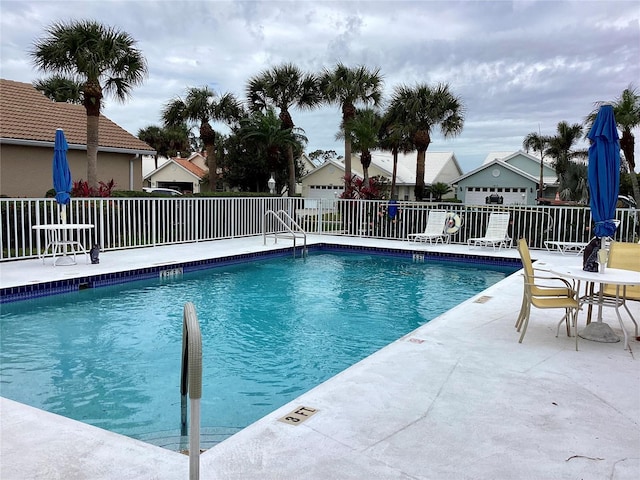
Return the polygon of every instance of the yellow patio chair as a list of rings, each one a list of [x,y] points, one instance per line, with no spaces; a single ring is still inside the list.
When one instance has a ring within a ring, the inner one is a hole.
[[[618,242],[614,241],[610,243],[607,266],[611,268],[616,268],[640,272],[640,243]],[[626,286],[619,289],[617,294],[621,297],[622,305],[627,311],[635,327],[635,336],[638,337],[638,325],[631,313],[627,304],[627,300],[640,301],[640,286]],[[616,298],[616,285],[604,284],[603,295],[610,297]],[[587,323],[590,323],[592,310],[589,306],[587,317]]]
[[[565,314],[558,324],[556,335],[557,337],[561,323],[566,322],[567,336],[571,335],[571,324],[576,325],[577,313],[579,306],[577,293],[571,284],[565,279],[558,277],[552,277],[535,274],[526,239],[518,240],[518,250],[523,264],[524,286],[523,300],[520,313],[516,322],[517,331],[521,333],[519,344],[523,340],[528,324],[531,306],[541,309],[565,308]],[[540,280],[550,281],[548,285],[540,282]],[[576,351],[577,349],[577,333],[576,335]]]

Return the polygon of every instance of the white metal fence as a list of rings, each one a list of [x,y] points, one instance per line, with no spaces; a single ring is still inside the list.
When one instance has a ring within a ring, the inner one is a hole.
[[[449,237],[450,243],[466,243],[468,238],[482,236],[491,211],[505,211],[511,214],[510,236],[514,239],[526,237],[532,249],[544,248],[544,240],[586,242],[593,236],[590,208],[515,205],[500,206],[399,202],[397,214],[391,219],[388,201],[339,200],[331,199],[308,202],[300,198],[190,198],[74,198],[66,208],[67,223],[94,224],[94,229],[75,233],[80,237],[75,239],[88,247],[97,243],[103,251],[261,235],[265,227],[270,233],[280,228],[274,220],[264,226],[266,210],[284,210],[301,225],[307,233],[356,236],[406,240],[408,234],[424,231],[429,209],[442,209],[460,216],[462,222],[459,231]],[[0,199],[0,261],[37,257],[44,247],[44,233],[32,230],[33,226],[59,222],[58,206],[54,199]],[[620,223],[614,239],[621,241],[638,241],[639,227],[635,210],[618,209],[616,215]]]

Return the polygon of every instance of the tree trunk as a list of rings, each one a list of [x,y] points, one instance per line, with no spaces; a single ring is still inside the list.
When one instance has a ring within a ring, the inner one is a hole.
[[[361,162],[363,169],[363,184],[366,188],[370,186],[368,169],[371,163],[371,153],[367,150],[361,151]]]
[[[430,132],[426,129],[416,131],[413,137],[413,142],[417,150],[416,177],[415,196],[418,201],[422,200],[424,197],[425,184],[424,179],[425,168],[426,152],[430,143]]]
[[[296,192],[296,186],[295,165],[295,161],[294,157],[293,146],[289,145],[287,149],[288,162],[289,166],[289,189],[288,196],[291,197],[295,196]]]
[[[87,181],[90,188],[97,190],[98,186],[97,159],[99,139],[99,116],[91,115],[87,115]]]
[[[397,201],[397,198],[395,198],[395,189],[397,173],[398,151],[398,149],[394,147],[393,152],[393,166],[392,179],[390,197],[392,199],[396,199]]]
[[[83,86],[83,92],[84,98],[83,102],[87,115],[87,182],[90,188],[97,190],[98,186],[97,161],[97,157],[99,141],[99,120],[101,107],[102,89],[98,81],[93,81],[89,80]]]
[[[217,181],[218,177],[217,172],[217,167],[215,146],[216,134],[215,132],[208,122],[202,122],[200,126],[200,137],[203,142],[206,153],[206,162],[209,169],[209,178],[210,190],[214,192],[217,191]]]
[[[636,205],[640,205],[640,189],[638,184],[637,177],[634,171],[631,171],[631,182],[633,195],[636,202]]]
[[[345,103],[342,107],[343,121],[345,140],[345,191],[346,191],[348,184],[352,175],[352,167],[351,158],[352,150],[350,132],[347,131],[346,126],[350,120],[354,118],[356,114],[355,106],[350,103]]]
[[[633,196],[636,202],[636,205],[640,205],[640,191],[635,173],[635,158],[634,151],[635,139],[633,134],[629,131],[624,129],[620,140],[620,144],[631,175],[631,181]]]
[[[349,180],[352,176],[351,167],[352,167],[351,162],[351,140],[345,135],[345,157],[344,161],[345,169],[345,191],[347,187]]]
[[[539,202],[543,199],[544,191],[543,193],[544,187],[544,175],[543,177],[544,169],[544,155],[542,151],[541,150],[540,170],[539,181],[539,185],[538,202]]]
[[[422,200],[424,196],[424,192],[425,184],[424,180],[425,168],[426,148],[419,148],[417,152],[416,169],[416,175],[415,196],[418,201]]]
[[[209,175],[210,191],[217,192],[217,181],[218,177],[217,172],[217,166],[215,150],[215,144],[205,145],[205,150],[207,154],[207,163],[209,170]]]
[[[295,160],[293,150],[293,146],[289,145],[287,148],[287,155],[289,175],[288,182],[288,196],[291,197],[295,196],[296,192]],[[281,123],[281,128],[284,130],[293,130],[295,126],[286,105],[280,105],[280,111],[279,116]]]
[[[634,171],[630,169],[630,178],[634,200],[636,201],[636,205],[640,205],[640,190],[638,182],[637,177]]]

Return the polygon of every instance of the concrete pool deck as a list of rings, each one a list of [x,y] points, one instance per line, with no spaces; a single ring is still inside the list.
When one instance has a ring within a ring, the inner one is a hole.
[[[200,479],[637,479],[640,473],[640,362],[634,355],[640,344],[634,337],[630,320],[622,315],[630,335],[629,351],[621,343],[598,343],[581,339],[576,353],[574,337],[554,333],[562,311],[533,309],[525,340],[520,345],[514,326],[522,298],[522,277],[518,272],[435,319],[275,411],[201,455]],[[187,456],[23,405],[3,398],[0,402],[0,478],[14,480],[27,478],[94,479],[188,479]],[[216,257],[290,246],[285,240],[263,246],[262,237],[249,238],[102,253],[99,265],[86,265],[83,258],[74,267],[51,267],[51,259],[1,263],[0,283],[2,287]],[[460,245],[421,245],[372,239],[309,236],[309,243],[329,243],[517,258],[516,249],[497,251]],[[580,264],[581,257],[533,250],[532,257],[548,264]],[[277,420],[302,405],[319,411],[303,423],[294,426]],[[614,309],[604,308],[604,320],[621,336]],[[631,309],[638,319],[640,306],[632,301]],[[580,312],[579,323],[584,326],[586,312]]]

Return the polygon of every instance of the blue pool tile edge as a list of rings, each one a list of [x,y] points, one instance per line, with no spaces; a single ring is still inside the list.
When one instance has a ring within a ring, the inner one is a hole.
[[[132,270],[87,276],[83,277],[4,288],[0,288],[0,304],[15,302],[53,295],[73,292],[88,288],[96,288],[135,281],[159,278],[164,275],[171,276],[176,273],[189,273],[217,267],[243,263],[258,259],[265,259],[290,256],[294,254],[294,247],[287,247],[266,252],[254,252],[201,260],[141,268]],[[468,264],[488,265],[521,268],[521,264],[519,259],[450,253],[417,251],[402,249],[344,245],[323,243],[306,247],[309,252],[362,253],[406,258],[416,261],[442,260],[462,262]],[[295,255],[301,255],[301,248],[295,248]]]

